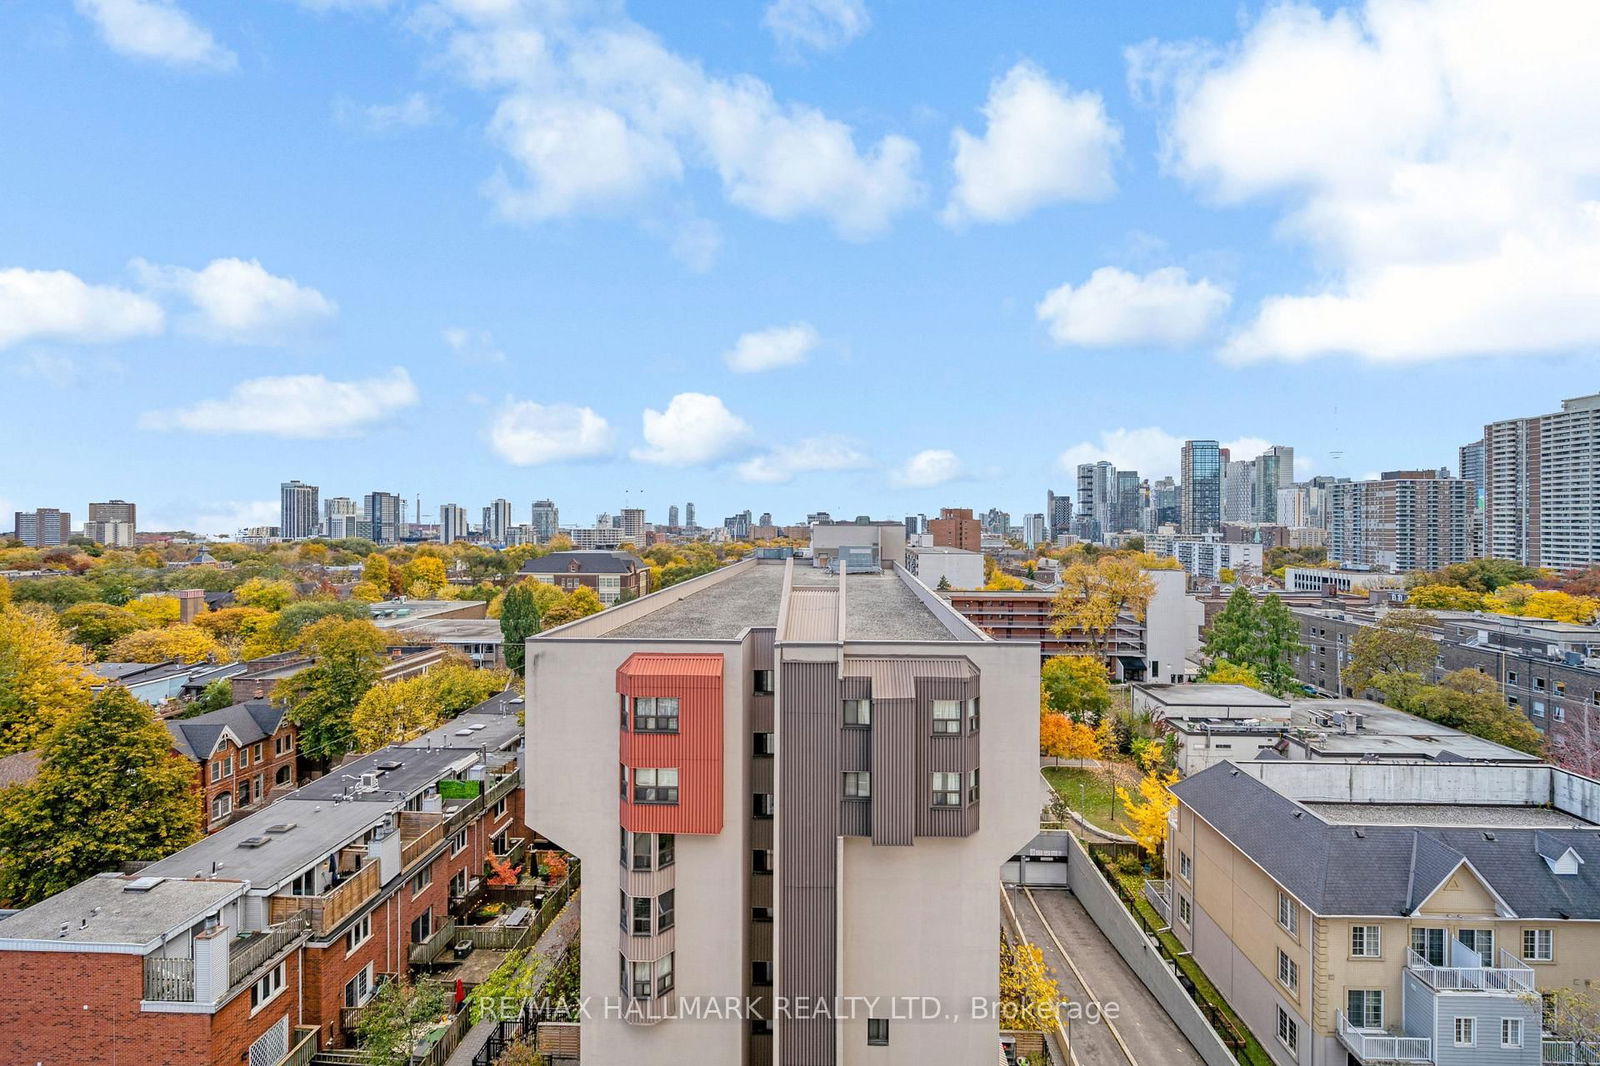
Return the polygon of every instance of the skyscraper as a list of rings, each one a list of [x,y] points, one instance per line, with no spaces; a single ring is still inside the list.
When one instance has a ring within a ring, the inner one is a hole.
[[[1077,533],[1081,539],[1102,543],[1113,525],[1114,498],[1116,494],[1116,469],[1110,462],[1104,460],[1091,464],[1080,464],[1077,468],[1078,500],[1076,511]]]
[[[1329,508],[1328,559],[1343,566],[1408,572],[1435,569],[1470,559],[1473,486],[1466,480],[1439,476],[1434,470],[1385,472],[1378,481],[1338,482],[1333,486]]]
[[[693,529],[697,529],[695,504],[692,501],[685,504],[684,520],[686,528]]]
[[[440,507],[440,539],[443,544],[450,544],[467,537],[467,521],[465,509],[459,505],[447,503]]]
[[[539,543],[544,544],[557,536],[560,530],[559,513],[555,504],[549,498],[533,501],[531,512],[531,525]]]
[[[71,530],[70,513],[53,508],[40,508],[33,512],[14,512],[14,532],[17,539],[26,547],[50,547],[64,545],[68,542]]]
[[[131,547],[136,543],[136,504],[117,499],[105,502],[91,502],[88,506],[88,516],[84,524],[84,537],[106,546]]]
[[[1248,523],[1253,521],[1255,510],[1256,473],[1255,462],[1251,460],[1225,460],[1222,464],[1222,521],[1230,523]]]
[[[1222,450],[1216,440],[1191,440],[1184,443],[1180,459],[1181,485],[1180,489],[1181,531],[1185,533],[1204,533],[1218,530],[1221,524],[1222,506]]]
[[[1025,546],[1033,547],[1045,539],[1046,531],[1045,516],[1041,513],[1030,513],[1023,516],[1023,535]]]
[[[668,510],[668,519],[667,524],[669,528],[677,528],[679,525],[680,510],[678,504],[671,504]]]
[[[1052,490],[1047,490],[1047,505],[1045,513],[1047,538],[1053,542],[1061,535],[1071,533],[1072,517],[1072,499],[1070,495],[1058,495]]]
[[[1136,470],[1116,470],[1116,489],[1112,514],[1111,528],[1107,530],[1108,534],[1142,529],[1142,516],[1145,504],[1142,480]]]
[[[1555,569],[1579,568],[1600,561],[1600,482],[1594,474],[1600,467],[1600,394],[1564,400],[1560,412],[1496,422],[1485,427],[1483,459],[1485,488],[1483,545],[1488,554]]]
[[[405,517],[404,500],[397,494],[379,491],[367,494],[364,498],[363,517],[370,531],[370,539],[377,544],[396,544],[402,534]]]
[[[1170,476],[1158,480],[1151,486],[1150,501],[1150,527],[1153,532],[1164,525],[1179,526],[1181,522],[1180,492],[1177,482]]]
[[[493,544],[506,544],[513,523],[511,503],[502,497],[483,508],[483,534]]]
[[[320,519],[319,498],[319,487],[295,480],[281,484],[280,536],[291,540],[308,538],[316,535]]]

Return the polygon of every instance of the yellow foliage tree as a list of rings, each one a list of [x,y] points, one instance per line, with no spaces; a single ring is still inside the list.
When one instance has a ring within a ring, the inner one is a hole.
[[[1214,662],[1203,680],[1217,684],[1232,684],[1245,686],[1265,692],[1265,687],[1254,668],[1248,665],[1239,664],[1225,659],[1219,659]]]
[[[1422,584],[1409,589],[1407,593],[1408,606],[1425,610],[1459,610],[1472,611],[1484,609],[1485,594],[1453,585],[1437,584]]]
[[[161,627],[176,623],[180,617],[181,610],[178,598],[170,596],[142,596],[129,601],[125,606],[127,610],[134,614],[145,628]]]
[[[223,656],[223,648],[212,636],[196,625],[185,624],[135,632],[119,639],[106,651],[107,661],[114,662],[154,663],[176,660],[187,664]]]
[[[414,598],[435,598],[448,584],[447,572],[443,559],[433,556],[419,556],[403,566],[401,570],[401,582],[408,595]]]
[[[12,601],[12,597],[10,585],[10,580],[0,580],[0,608],[9,605]]]
[[[275,580],[256,577],[249,579],[234,590],[235,601],[240,605],[257,607],[270,611],[280,611],[297,596],[294,584],[285,580]]]
[[[1027,583],[1021,579],[1014,576],[997,570],[984,586],[985,590],[998,591],[1008,591],[1023,590],[1028,587]]]
[[[260,626],[270,623],[274,613],[259,607],[241,606],[224,608],[199,614],[192,623],[220,642],[231,642],[241,640],[257,630]]]
[[[1074,631],[1081,631],[1087,636],[1091,655],[1104,657],[1107,636],[1122,614],[1127,613],[1141,621],[1155,590],[1155,583],[1144,572],[1136,558],[1125,556],[1103,556],[1092,562],[1076,562],[1063,570],[1060,590],[1052,604],[1052,628],[1056,635],[1063,636]]]
[[[1116,792],[1126,811],[1126,818],[1132,829],[1131,834],[1137,843],[1153,858],[1159,855],[1168,833],[1168,814],[1176,806],[1177,800],[1170,787],[1177,782],[1179,776],[1176,770],[1163,774],[1155,769],[1148,769],[1139,786],[1139,801],[1135,800],[1125,788],[1118,786]]]
[[[596,592],[587,586],[580,585],[561,597],[560,601],[554,604],[542,613],[542,628],[547,629],[567,623],[603,610],[603,606]],[[540,588],[549,588],[558,593],[553,586],[541,585],[535,587],[536,599]]]
[[[36,748],[41,738],[65,716],[89,703],[93,678],[88,669],[90,657],[86,650],[71,641],[53,615],[43,608],[0,606],[0,756]]]
[[[1084,723],[1074,721],[1065,714],[1050,713],[1043,716],[1040,723],[1040,741],[1041,753],[1059,760],[1066,758],[1077,758],[1081,764],[1083,759],[1100,758],[1101,750],[1095,729]]]
[[[1055,1030],[1058,1024],[1061,998],[1059,985],[1045,965],[1040,949],[1030,944],[1014,945],[1002,937],[1000,948],[1000,1001],[1002,1028],[1044,1032]]]
[[[374,603],[382,600],[390,593],[387,585],[379,585],[373,582],[363,580],[352,587],[350,594],[351,599],[366,603]]]
[[[480,670],[463,664],[449,663],[413,678],[373,685],[361,698],[351,715],[351,726],[354,731],[358,750],[369,751],[385,745],[408,741],[503,690],[511,678],[508,671]]]
[[[1578,596],[1555,590],[1539,590],[1530,585],[1518,583],[1507,586],[1482,598],[1485,609],[1500,614],[1548,619],[1584,625],[1593,620],[1600,609],[1600,598]]]

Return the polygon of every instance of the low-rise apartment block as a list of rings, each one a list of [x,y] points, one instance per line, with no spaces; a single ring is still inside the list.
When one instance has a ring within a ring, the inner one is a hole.
[[[551,553],[547,556],[525,560],[518,576],[550,584],[569,592],[583,585],[593,589],[605,607],[643,595],[649,591],[649,570],[642,560],[630,552],[616,551],[567,551]]]
[[[539,745],[541,771],[530,781],[529,824],[584,862],[581,994],[617,1008],[582,1022],[583,1060],[599,1063],[695,1063],[704,1066],[850,1066],[879,1063],[960,1064],[995,1061],[996,1021],[975,1016],[970,1001],[996,994],[999,869],[1037,833],[1037,649],[988,638],[898,565],[863,573],[752,558],[537,636],[527,645],[528,729]],[[924,997],[944,1002],[953,1020],[921,1021],[890,1011],[891,997]],[[684,1012],[728,996],[755,1009],[695,1018]],[[783,1004],[859,1003],[849,1012],[779,1012]]]
[[[1218,764],[1173,786],[1178,800],[1166,849],[1167,879],[1146,889],[1180,941],[1281,1066],[1338,1066],[1402,1062],[1446,1066],[1578,1062],[1571,1045],[1543,1039],[1540,996],[1564,987],[1585,991],[1594,979],[1600,924],[1600,784],[1547,765],[1516,767],[1259,762]]]

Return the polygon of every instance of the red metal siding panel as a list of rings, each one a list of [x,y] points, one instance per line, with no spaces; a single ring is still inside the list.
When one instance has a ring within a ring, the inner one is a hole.
[[[619,797],[619,824],[631,831],[713,835],[721,832],[723,821],[723,658],[719,655],[633,654],[617,672],[617,692],[626,697],[670,696],[679,699],[679,731],[675,734],[640,734],[624,729],[619,736],[619,763],[628,767],[676,768],[679,773],[679,801],[676,805],[633,804],[629,796]]]

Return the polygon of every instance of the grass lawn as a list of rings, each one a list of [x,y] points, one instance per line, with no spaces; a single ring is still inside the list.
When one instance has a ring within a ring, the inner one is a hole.
[[[1061,766],[1045,766],[1042,771],[1047,780],[1068,806],[1096,826],[1129,836],[1132,828],[1127,820],[1124,803],[1114,797],[1113,784],[1105,768],[1080,769],[1067,759]],[[1116,782],[1135,796],[1140,775],[1136,769],[1127,764],[1113,764]]]

